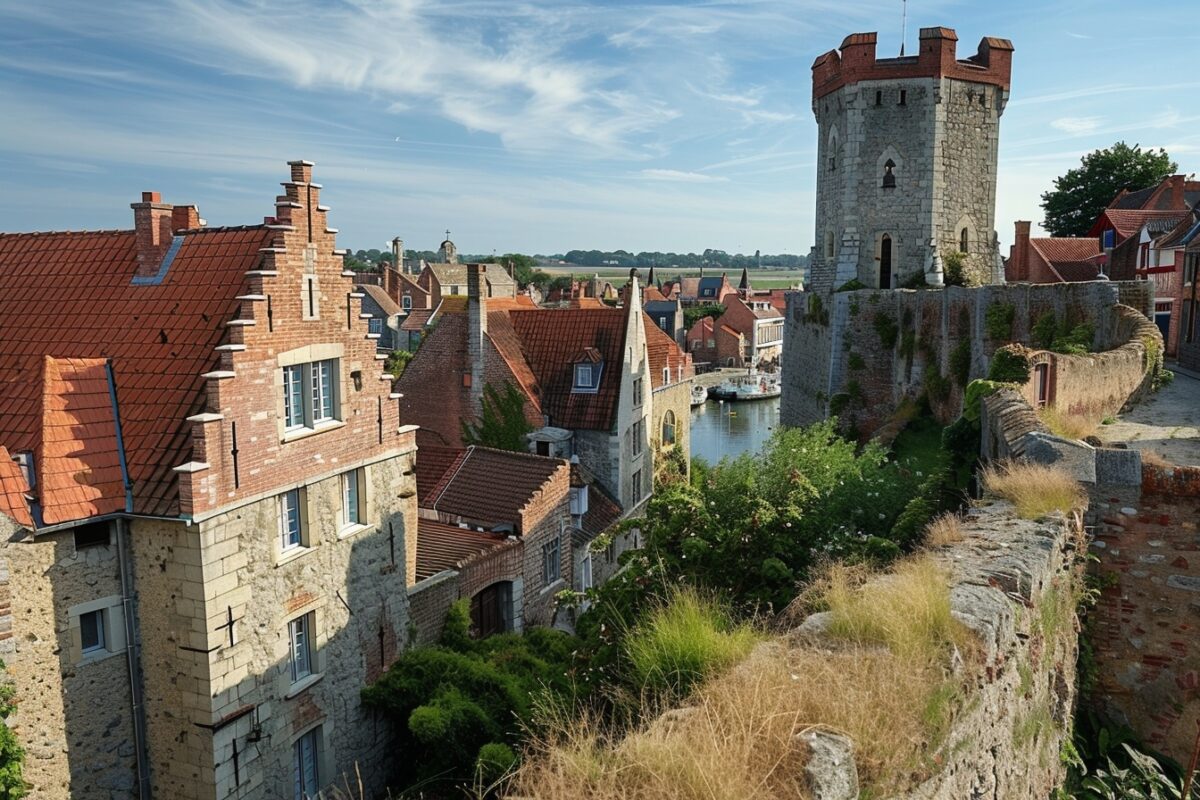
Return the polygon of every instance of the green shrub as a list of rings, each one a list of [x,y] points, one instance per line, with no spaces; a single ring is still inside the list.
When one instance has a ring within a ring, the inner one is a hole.
[[[1012,329],[1015,317],[1015,305],[1008,303],[995,302],[989,306],[985,314],[985,326],[988,336],[994,341],[1009,341],[1012,337]]]
[[[824,308],[823,302],[817,293],[809,293],[806,318],[808,322],[824,325],[829,325],[829,320],[828,313]]]
[[[1094,329],[1092,325],[1085,322],[1075,326],[1069,331],[1060,331],[1056,336],[1049,349],[1059,353],[1081,355],[1090,352],[1094,336]]]
[[[943,278],[945,286],[967,286],[966,263],[966,254],[956,251],[946,253],[943,259]]]
[[[0,797],[4,800],[15,800],[26,796],[29,787],[23,779],[24,752],[11,728],[3,722],[16,708],[14,701],[15,689],[12,684],[4,683],[0,685]],[[5,669],[4,663],[0,660],[0,672]]]
[[[918,271],[913,273],[900,284],[901,288],[910,289],[918,289],[928,287],[928,283],[925,275],[923,271]]]
[[[949,398],[951,387],[950,380],[943,376],[936,364],[930,363],[925,367],[924,378],[924,387],[930,400],[942,402]]]
[[[949,364],[950,372],[960,387],[965,387],[969,381],[972,357],[971,339],[965,338],[957,343],[950,353],[949,358]]]
[[[860,370],[864,369],[866,365],[862,356],[855,352],[851,352],[848,358],[848,367],[852,370]]]
[[[829,401],[829,411],[830,415],[836,417],[841,415],[848,407],[852,398],[848,393],[842,392],[833,395]]]
[[[867,286],[857,279],[851,279],[836,289],[836,292],[840,292],[855,291],[868,288]]]
[[[488,787],[493,785],[511,771],[517,764],[518,758],[515,752],[507,745],[500,743],[494,742],[483,745],[480,749],[476,759],[476,773],[480,786]]]
[[[1058,327],[1054,312],[1046,312],[1038,318],[1031,330],[1031,344],[1037,349],[1050,349],[1057,335]]]
[[[663,604],[653,609],[645,620],[628,633],[626,647],[636,688],[649,690],[661,695],[677,698],[685,696],[699,681],[740,661],[760,637],[748,625],[735,625],[728,611],[711,598],[703,596],[694,588],[676,588]]]
[[[893,317],[885,312],[879,311],[874,315],[873,324],[875,330],[880,339],[881,344],[884,348],[889,350],[895,347],[899,331],[897,324]]]
[[[396,378],[400,377],[415,354],[406,350],[393,350],[386,359],[384,371]]]
[[[483,387],[482,409],[479,421],[461,419],[462,440],[465,444],[482,446],[518,452],[526,452],[529,445],[525,436],[533,430],[525,415],[525,396],[513,382],[506,380],[499,389],[490,382]]]
[[[1011,383],[1023,385],[1030,379],[1030,363],[1028,357],[1022,352],[1010,347],[1001,347],[995,353],[989,368],[988,379],[1000,383]]]
[[[968,384],[964,394],[963,417],[970,421],[976,421],[980,419],[981,411],[981,400],[993,394],[999,389],[1007,385],[1003,383],[992,380],[977,379]]]
[[[853,401],[860,402],[863,400],[864,395],[862,387],[859,381],[853,379],[847,382],[847,393]]]

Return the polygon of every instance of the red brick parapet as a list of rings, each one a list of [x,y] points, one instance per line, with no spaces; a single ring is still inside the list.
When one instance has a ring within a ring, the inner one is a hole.
[[[990,37],[983,38],[975,55],[963,60],[956,58],[957,35],[954,30],[942,27],[921,29],[919,55],[884,59],[876,59],[877,34],[873,32],[852,34],[843,41],[840,50],[832,50],[818,57],[813,65],[813,98],[817,99],[848,85],[867,80],[885,80],[944,77],[996,86],[1009,90],[1013,47],[1010,40]]]
[[[1161,495],[1175,497],[1200,497],[1200,467],[1192,466],[1157,466],[1143,463],[1142,472],[1142,493],[1148,495]]]

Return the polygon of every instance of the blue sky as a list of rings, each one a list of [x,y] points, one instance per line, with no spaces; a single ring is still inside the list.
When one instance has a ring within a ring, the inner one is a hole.
[[[879,55],[895,54],[900,40],[900,0],[731,0],[727,2],[624,2],[609,0],[306,0],[39,1],[0,4],[0,229],[7,231],[131,227],[129,204],[142,190],[159,189],[167,202],[196,202],[209,224],[245,224],[270,213],[287,158],[313,159],[342,247],[381,247],[396,234],[416,249],[435,248],[447,227],[463,252],[555,252],[570,248],[806,252],[812,243],[815,127],[810,109],[810,63],[852,31],[880,31]],[[1193,100],[1200,88],[1189,54],[1200,44],[1200,5],[1191,0],[1131,4],[1106,0],[911,0],[908,45],[922,25],[954,26],[964,58],[984,35],[1011,38],[1015,45],[1012,97],[1001,126],[997,229],[1007,245],[1015,218],[1040,219],[1039,194],[1085,152],[1119,139],[1168,148],[1185,173],[1200,165],[1200,115]]]

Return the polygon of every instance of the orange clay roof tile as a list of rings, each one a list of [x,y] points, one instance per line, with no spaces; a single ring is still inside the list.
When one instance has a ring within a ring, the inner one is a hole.
[[[27,496],[30,490],[20,467],[14,460],[6,448],[0,445],[0,513],[7,515],[21,525],[32,529],[33,523]]]

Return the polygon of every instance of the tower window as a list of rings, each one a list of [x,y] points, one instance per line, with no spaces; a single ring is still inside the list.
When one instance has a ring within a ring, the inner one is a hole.
[[[906,90],[901,89],[899,95],[899,105],[906,105],[907,94]]]
[[[963,253],[967,253],[969,246],[969,230],[965,227],[960,231],[959,250]]]
[[[829,156],[829,171],[832,172],[836,171],[836,156]]]
[[[883,95],[882,91],[876,91],[875,98],[875,105],[878,106],[882,105],[882,101]]]
[[[893,160],[889,158],[884,165],[884,172],[882,180],[882,188],[895,188],[896,182],[894,171],[896,165]]]
[[[834,257],[834,235],[832,231],[827,231],[825,239],[825,255],[828,260]]]

